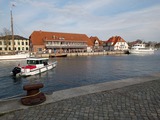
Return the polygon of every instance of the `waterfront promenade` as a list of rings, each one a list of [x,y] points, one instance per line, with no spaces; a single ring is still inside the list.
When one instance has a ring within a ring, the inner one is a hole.
[[[40,105],[29,107],[21,105],[18,99],[4,101],[0,101],[0,120],[159,120],[160,118],[160,73],[156,73],[158,74],[153,74],[148,76],[142,77],[131,78],[117,81],[102,83],[75,88],[64,90],[58,91],[51,94],[46,95],[47,97],[47,101]]]

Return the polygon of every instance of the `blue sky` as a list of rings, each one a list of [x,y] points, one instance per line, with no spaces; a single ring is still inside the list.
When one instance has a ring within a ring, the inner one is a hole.
[[[10,8],[13,12],[14,26],[14,33],[28,38],[34,30],[41,30],[46,31],[74,33],[80,33],[85,34],[89,37],[94,36],[100,37],[98,38],[102,40],[107,40],[113,36],[120,36],[127,41],[133,41],[139,39],[146,41],[153,41],[160,42],[160,0],[0,0],[0,32],[3,32],[4,28],[10,29]],[[15,4],[15,7],[11,7],[12,4]]]

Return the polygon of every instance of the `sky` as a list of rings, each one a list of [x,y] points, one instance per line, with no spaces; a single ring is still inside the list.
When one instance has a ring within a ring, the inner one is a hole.
[[[151,41],[160,42],[160,0],[0,0],[0,33],[4,33],[4,28],[11,29],[10,18],[10,12],[12,9],[13,18],[14,34],[23,36],[24,37],[29,38],[33,31],[40,31],[38,30],[53,32],[73,33],[86,34],[88,37],[93,36],[97,36],[100,40],[107,41],[110,37],[115,36],[120,36],[128,42],[133,41],[140,39],[143,41]]]

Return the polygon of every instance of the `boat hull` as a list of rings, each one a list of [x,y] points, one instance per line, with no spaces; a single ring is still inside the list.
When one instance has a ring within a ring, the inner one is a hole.
[[[129,52],[132,54],[149,54],[154,53],[154,50],[130,50]]]
[[[16,77],[21,77],[19,76],[25,77],[34,75],[42,73],[52,69],[56,67],[57,63],[58,62],[54,62],[51,64],[47,65],[40,68],[33,69],[28,71],[29,70],[24,70],[24,72],[19,72],[21,73],[16,74]]]
[[[67,54],[50,54],[50,57],[67,57]]]
[[[2,55],[0,56],[0,60],[11,60],[24,59],[30,56],[29,55],[27,52],[27,54],[23,54],[9,55]]]

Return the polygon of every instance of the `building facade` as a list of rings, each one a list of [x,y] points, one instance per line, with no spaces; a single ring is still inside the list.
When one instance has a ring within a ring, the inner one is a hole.
[[[103,51],[103,43],[100,39],[99,41],[99,38],[95,36],[96,37],[91,36],[90,38],[93,44],[93,50],[94,52],[98,52]]]
[[[122,38],[119,36],[114,36],[110,38],[106,41],[106,45],[105,50],[128,50],[128,45],[126,41]]]
[[[25,38],[21,36],[15,35],[14,38],[14,44],[13,46],[12,36],[10,35],[6,35],[8,36],[1,36],[0,39],[0,53],[3,53],[1,54],[5,53],[14,52],[12,51],[17,52],[28,52],[29,50],[29,39]],[[13,47],[14,45],[14,49]]]
[[[46,53],[44,52],[53,53],[57,53],[61,52],[65,53],[70,52],[83,52],[87,51],[88,47],[91,48],[92,48],[93,45],[91,41],[87,36],[88,35],[82,34],[68,33],[54,32],[38,31],[34,31],[30,36],[30,43],[31,51],[35,53]]]

